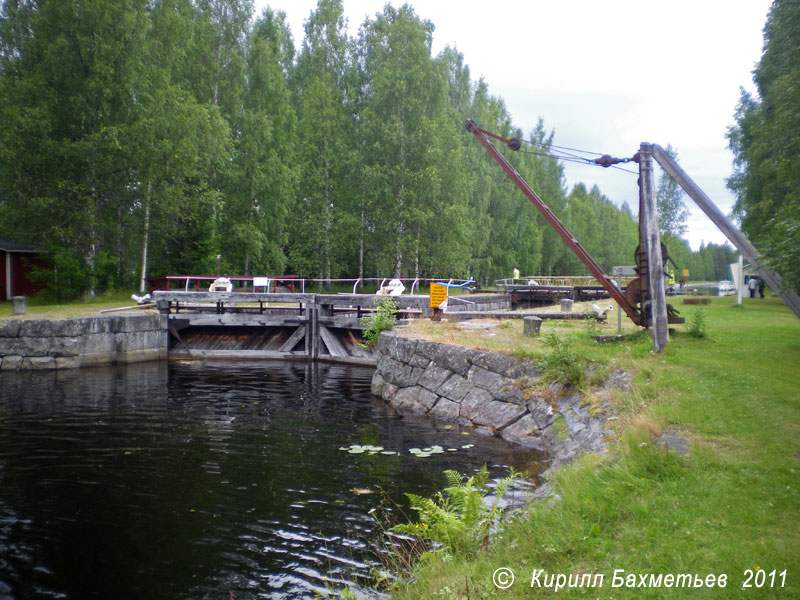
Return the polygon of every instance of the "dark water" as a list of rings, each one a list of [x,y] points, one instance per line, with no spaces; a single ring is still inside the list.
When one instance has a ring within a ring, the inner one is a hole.
[[[347,584],[367,597],[378,597],[368,587],[370,569],[379,566],[370,542],[378,536],[370,512],[387,495],[400,501],[404,491],[428,495],[443,486],[442,470],[452,468],[467,473],[486,463],[500,475],[507,465],[525,466],[533,457],[494,438],[469,435],[427,419],[400,418],[368,393],[372,369],[299,363],[173,363],[144,364],[54,373],[2,373],[0,393],[0,598],[132,598],[208,599],[287,598],[317,598]],[[353,444],[376,444],[399,455],[353,455],[338,449]],[[407,449],[435,445],[459,449],[425,458],[412,457]]]

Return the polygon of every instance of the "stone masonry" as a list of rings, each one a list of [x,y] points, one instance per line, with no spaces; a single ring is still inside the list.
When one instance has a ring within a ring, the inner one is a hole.
[[[379,339],[377,368],[372,381],[372,393],[387,401],[401,413],[426,414],[438,419],[474,426],[484,433],[497,435],[509,441],[544,452],[552,462],[552,467],[572,459],[581,452],[602,453],[608,445],[606,423],[608,405],[594,406],[590,412],[579,391],[556,384],[536,384],[543,375],[530,361],[521,361],[507,355],[404,337],[393,332],[383,332]]]
[[[168,345],[167,336],[167,316],[157,314],[138,314],[58,320],[38,319],[19,320],[15,319],[0,320],[0,370],[35,370],[64,369],[120,362],[133,362],[167,358]]]

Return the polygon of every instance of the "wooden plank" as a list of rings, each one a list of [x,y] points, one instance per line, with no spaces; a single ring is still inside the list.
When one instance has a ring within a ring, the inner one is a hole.
[[[319,329],[320,337],[328,350],[330,355],[334,357],[344,357],[348,356],[348,353],[344,347],[335,336],[327,327],[320,325]]]
[[[344,294],[330,295],[322,294],[317,296],[317,301],[321,304],[329,305],[335,307],[351,307],[374,308],[377,300],[387,297],[382,296],[363,294]],[[400,309],[409,308],[416,308],[420,309],[428,305],[429,299],[427,295],[403,295],[390,297],[396,301]]]
[[[182,312],[180,317],[184,320],[188,319],[190,326],[230,326],[268,327],[298,326],[306,320],[296,316],[290,317],[275,315],[277,316],[254,314],[237,314],[233,313],[213,314],[205,314],[201,313],[193,314]]]
[[[317,360],[319,356],[319,325],[318,321],[320,308],[316,301],[316,297],[315,297],[311,306],[310,305],[311,317],[311,351],[310,356],[315,360]]]
[[[662,167],[686,192],[751,264],[756,267],[758,274],[774,292],[779,293],[782,300],[793,312],[796,316],[800,317],[800,296],[792,290],[782,290],[781,276],[762,265],[762,261],[758,252],[750,242],[719,209],[703,191],[667,153],[663,148],[655,143],[652,147],[654,157]]]
[[[221,302],[226,303],[257,303],[261,302],[280,303],[309,303],[313,298],[313,294],[267,293],[237,292],[213,292],[201,291],[197,292],[191,291],[172,291],[160,290],[153,292],[153,301],[164,300],[183,303],[191,302],[198,303],[202,302],[215,303]]]
[[[336,357],[329,355],[322,355],[318,358],[320,362],[328,362],[340,364],[345,364],[359,366],[375,367],[378,359],[370,357],[356,357],[352,356]]]
[[[310,357],[313,357],[313,316],[310,307],[306,314],[307,318],[305,328],[306,333],[304,339],[304,344],[305,354]]]
[[[367,327],[363,324],[363,319],[359,319],[354,317],[335,317],[320,317],[319,321],[323,326],[346,329],[353,329],[362,330]]]
[[[641,143],[639,152],[640,190],[643,201],[644,215],[639,215],[643,222],[647,249],[648,271],[648,290],[651,304],[650,319],[650,325],[653,329],[654,351],[659,352],[667,345],[669,340],[667,316],[666,295],[666,288],[663,267],[656,200],[655,181],[651,144]]]
[[[221,302],[226,305],[232,303],[242,304],[275,303],[298,303],[305,305],[313,302],[316,297],[318,303],[335,307],[353,307],[354,310],[374,308],[376,300],[383,297],[369,294],[346,294],[328,295],[277,293],[262,293],[242,292],[172,291],[160,290],[153,293],[154,301],[166,301],[183,305],[190,303],[207,303],[216,304]],[[423,309],[428,303],[428,295],[403,295],[392,298],[397,302],[400,309],[406,309],[410,308]]]
[[[305,353],[300,351],[292,352],[282,352],[271,350],[209,350],[187,349],[182,349],[169,352],[171,357],[212,358],[230,358],[253,359],[306,359]]]
[[[284,344],[280,347],[279,351],[283,352],[287,352],[292,350],[296,344],[300,342],[306,335],[306,331],[304,326],[299,326],[295,331]]]

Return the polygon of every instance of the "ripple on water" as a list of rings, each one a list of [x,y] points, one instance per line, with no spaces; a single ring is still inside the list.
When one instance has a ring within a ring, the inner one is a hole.
[[[387,498],[402,500],[404,491],[428,495],[443,485],[442,470],[475,471],[485,462],[496,471],[525,458],[498,439],[475,436],[422,419],[401,418],[369,395],[371,369],[292,363],[223,363],[153,363],[47,374],[4,373],[0,393],[0,596],[80,599],[127,597],[227,598],[232,591],[240,598],[309,599],[349,585],[367,597],[382,597],[368,589],[371,568],[381,566],[372,551],[376,523],[369,514]],[[396,455],[349,454],[338,448],[377,445]],[[407,449],[437,446],[459,450],[423,458],[411,456]]]

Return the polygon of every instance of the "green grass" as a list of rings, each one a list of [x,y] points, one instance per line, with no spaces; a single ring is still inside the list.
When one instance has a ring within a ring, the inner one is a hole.
[[[800,321],[776,299],[746,300],[743,308],[736,308],[731,298],[715,299],[704,309],[708,338],[692,338],[681,325],[662,354],[651,353],[646,341],[596,348],[591,358],[637,370],[635,392],[619,400],[618,440],[608,457],[588,456],[559,471],[553,481],[561,501],[538,503],[529,516],[510,523],[489,549],[476,557],[435,555],[419,565],[412,579],[398,585],[393,594],[398,599],[435,598],[537,598],[562,597],[618,598],[800,598]],[[611,588],[614,569],[624,569],[626,574],[727,574],[728,583],[725,589]],[[556,574],[599,573],[605,576],[603,588],[543,589],[530,586],[533,569]],[[745,569],[787,570],[785,588],[742,589]],[[653,441],[664,430],[689,438],[691,453],[685,458],[656,448]],[[502,566],[514,570],[517,580],[508,590],[498,590],[492,583],[492,573]],[[681,307],[685,317],[691,317],[691,307]]]
[[[29,319],[33,318],[52,319],[75,318],[89,316],[105,310],[137,305],[130,297],[130,292],[116,292],[112,294],[101,295],[92,300],[82,300],[69,303],[54,304],[48,303],[36,297],[26,299],[26,315],[13,315],[13,309],[11,301],[0,301],[0,319],[12,318],[19,319]]]

